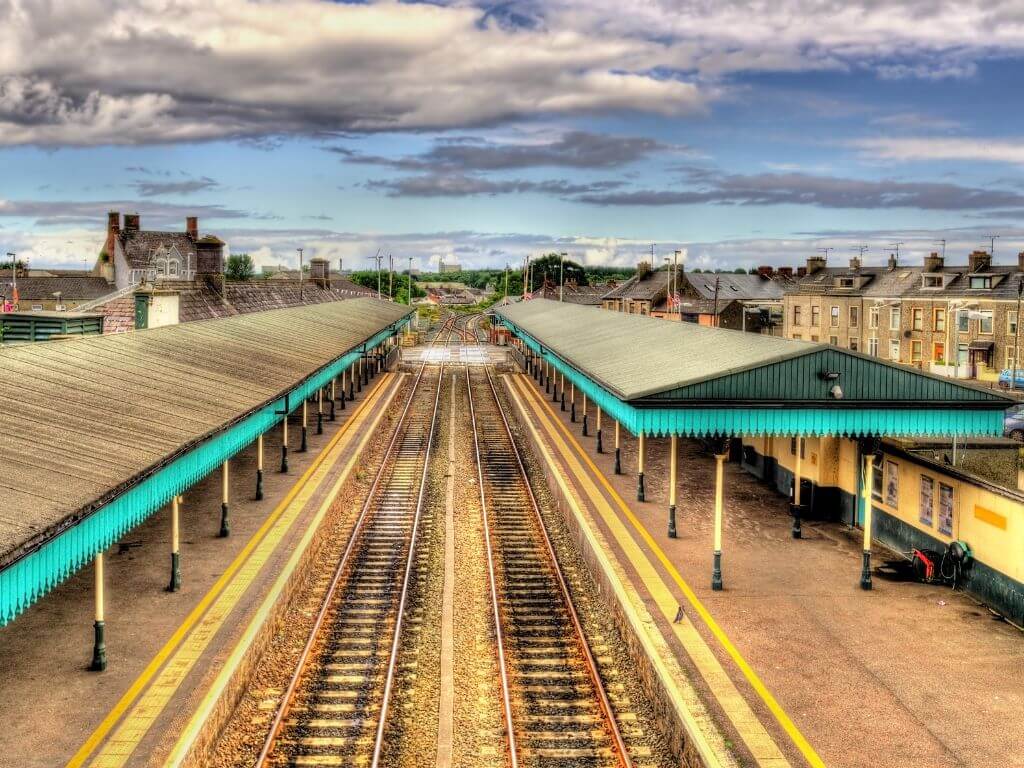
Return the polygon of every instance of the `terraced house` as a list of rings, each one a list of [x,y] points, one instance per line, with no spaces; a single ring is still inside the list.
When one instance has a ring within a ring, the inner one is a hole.
[[[784,335],[788,338],[829,343],[946,376],[994,381],[1003,368],[1012,368],[1016,346],[1017,288],[1024,276],[1024,252],[1015,265],[995,265],[987,252],[977,251],[969,256],[967,265],[946,266],[944,258],[933,252],[920,266],[905,266],[892,255],[885,267],[864,267],[856,257],[845,267],[828,267],[824,258],[811,257],[793,289],[784,298]]]

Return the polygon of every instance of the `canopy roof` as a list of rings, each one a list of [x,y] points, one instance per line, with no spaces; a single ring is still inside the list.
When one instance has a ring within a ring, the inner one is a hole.
[[[580,385],[587,383],[605,394],[605,410],[616,408],[629,428],[648,432],[690,434],[1001,434],[1003,410],[1013,401],[995,392],[825,344],[805,342],[538,300],[496,309],[509,326]],[[688,416],[670,412],[689,408]]]
[[[52,562],[29,580],[32,598],[93,554],[281,420],[283,410],[301,406],[302,397],[323,385],[360,355],[362,344],[377,343],[393,333],[409,314],[408,308],[391,302],[360,298],[119,334],[0,349],[0,527],[0,625],[25,605],[12,606],[6,569],[73,526],[92,531],[79,537],[73,552],[49,551]],[[22,583],[16,591],[20,602],[25,600]]]

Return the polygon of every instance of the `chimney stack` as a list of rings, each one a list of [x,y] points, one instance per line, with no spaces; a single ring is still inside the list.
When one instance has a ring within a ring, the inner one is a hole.
[[[1018,252],[1018,271],[1024,272],[1024,251]]]
[[[330,289],[329,268],[329,263],[326,259],[317,257],[310,260],[310,278],[313,283],[322,289]]]
[[[826,258],[822,256],[812,256],[807,258],[806,269],[808,275],[813,275],[826,267]]]
[[[108,214],[107,235],[104,247],[104,251],[107,256],[108,262],[112,262],[115,250],[115,241],[120,232],[120,212],[110,211]]]
[[[984,251],[976,250],[970,254],[968,262],[970,272],[974,273],[983,271],[991,265],[991,255]]]
[[[889,271],[894,271],[898,265],[898,261],[897,256],[893,253],[891,253],[888,260],[888,267]]]
[[[186,232],[190,238],[194,241],[199,239],[198,228],[198,217],[194,216],[188,216],[186,219]]]
[[[926,273],[932,273],[941,272],[944,267],[944,259],[936,252],[932,252],[929,256],[925,257],[923,271]]]
[[[859,257],[851,257],[849,263],[849,267],[851,271],[856,272],[860,271],[861,265],[861,261]]]
[[[216,292],[223,296],[225,279],[224,270],[224,251],[225,243],[214,236],[207,236],[196,242],[196,279],[204,281]]]
[[[789,266],[778,267],[778,274],[783,277],[790,278],[793,276],[794,271],[793,267]],[[802,276],[802,272],[798,271],[798,275]],[[805,268],[802,267],[798,270],[802,270]]]
[[[796,274],[798,278],[804,278],[807,274],[807,270],[806,266],[801,266],[797,268]],[[786,274],[785,270],[793,268],[785,267],[787,268],[780,268],[780,273]]]
[[[138,232],[140,229],[140,218],[139,214],[125,214],[124,219],[124,232]]]
[[[637,279],[643,279],[651,270],[651,264],[646,261],[642,261],[637,265],[636,273]]]
[[[773,274],[774,269],[770,266],[760,266],[757,268],[757,272],[760,277],[764,279],[770,279]]]

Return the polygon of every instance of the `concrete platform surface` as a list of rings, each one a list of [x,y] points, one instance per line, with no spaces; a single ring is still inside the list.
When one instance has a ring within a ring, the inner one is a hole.
[[[998,620],[968,597],[944,587],[887,580],[876,571],[873,592],[859,590],[860,539],[840,524],[804,523],[804,539],[791,539],[787,500],[731,463],[726,465],[723,559],[724,592],[711,591],[714,460],[693,441],[680,441],[678,539],[667,538],[668,439],[647,440],[646,502],[636,501],[636,441],[622,431],[623,476],[613,474],[613,421],[604,417],[604,454],[595,453],[595,412],[591,403],[588,438],[582,437],[580,420],[573,424],[530,378],[521,374],[515,385],[531,395],[529,418],[549,442],[563,444],[558,465],[586,499],[585,487],[597,488],[586,501],[617,557],[629,563],[633,583],[658,618],[658,596],[646,588],[645,578],[666,583],[680,609],[674,621],[660,620],[673,652],[690,672],[706,703],[731,738],[742,763],[751,765],[906,766],[1024,766],[1024,753],[1019,749],[1020,713],[1024,704],[1024,636],[1014,627]],[[771,744],[760,740],[743,713],[751,712],[781,754],[781,762],[773,762]],[[897,555],[876,547],[874,565]],[[610,524],[597,513],[600,506],[615,511]],[[692,625],[698,638],[688,637],[679,625]],[[723,669],[729,680],[715,679],[714,669]],[[615,528],[630,538],[616,541]],[[715,659],[701,656],[707,648]]]

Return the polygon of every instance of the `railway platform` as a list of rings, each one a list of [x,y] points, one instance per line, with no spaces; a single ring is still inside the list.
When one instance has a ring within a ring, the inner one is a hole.
[[[159,511],[106,553],[108,669],[100,675],[89,671],[88,638],[82,634],[93,609],[93,569],[86,568],[60,585],[0,632],[0,658],[4,659],[4,693],[0,711],[5,726],[0,735],[0,764],[31,766],[109,766],[158,764],[246,628],[280,580],[318,516],[322,516],[342,485],[353,481],[359,458],[377,436],[376,424],[386,417],[387,406],[400,386],[401,376],[384,373],[368,384],[345,409],[336,409],[336,421],[323,420],[323,435],[309,435],[309,452],[298,452],[298,429],[292,429],[290,473],[266,472],[263,501],[252,500],[256,469],[255,447],[246,448],[233,462],[232,529],[228,539],[217,536],[222,479],[215,472],[186,493],[181,503],[181,591],[165,592],[170,507]],[[267,453],[280,451],[278,435],[267,435]]]
[[[682,441],[680,449],[678,538],[667,537],[667,440],[647,438],[646,501],[636,501],[637,441],[622,430],[620,475],[616,475],[606,429],[604,453],[597,453],[593,429],[588,437],[528,375],[505,377],[525,434],[535,443],[549,477],[558,480],[628,575],[629,587],[650,612],[671,656],[683,666],[700,698],[741,764],[764,766],[817,765],[858,767],[870,764],[952,766],[1024,765],[1015,743],[1024,682],[1020,631],[996,619],[964,594],[933,586],[888,580],[877,574],[873,592],[851,587],[849,573],[861,555],[858,537],[839,523],[805,523],[803,540],[791,538],[787,501],[731,463],[725,465],[724,591],[713,590],[709,579],[713,525],[715,458],[702,452],[697,442]],[[879,562],[897,555],[876,549]]]

